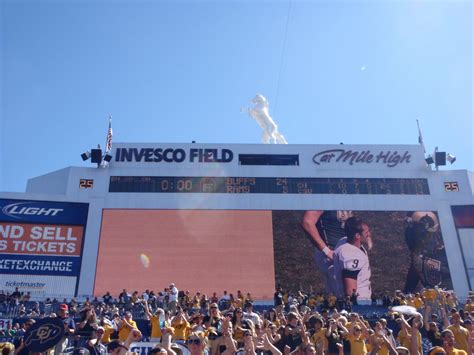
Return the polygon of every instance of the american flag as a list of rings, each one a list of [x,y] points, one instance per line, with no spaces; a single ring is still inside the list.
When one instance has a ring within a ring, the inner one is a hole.
[[[106,138],[106,145],[105,149],[106,153],[109,153],[111,151],[112,147],[112,140],[113,134],[112,127],[111,123],[112,119],[110,116],[109,121],[109,126]]]

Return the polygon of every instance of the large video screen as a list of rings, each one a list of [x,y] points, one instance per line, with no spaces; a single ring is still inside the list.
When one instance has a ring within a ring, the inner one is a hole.
[[[108,291],[119,293],[125,288],[130,292],[148,289],[161,290],[172,282],[181,290],[199,291],[211,296],[213,291],[221,294],[225,289],[230,293],[240,289],[260,298],[272,298],[274,291],[273,224],[271,211],[255,211],[179,210],[125,210],[110,209],[104,210],[101,232],[94,294],[101,295]]]
[[[415,292],[423,287],[438,286],[451,289],[452,285],[437,213],[430,211],[320,211],[192,210],[130,210],[108,209],[103,211],[103,215],[94,294],[100,295],[108,291],[119,293],[125,288],[129,291],[149,289],[160,290],[173,282],[182,290],[199,291],[207,294],[238,291],[250,292],[255,299],[272,299],[277,285],[285,289],[332,293],[342,297],[355,290],[361,299],[369,299],[374,295],[400,290]]]
[[[328,293],[341,293],[344,289],[344,276],[355,277],[359,287],[363,284],[364,288],[356,290],[362,299],[399,290],[411,293],[418,291],[424,286],[428,287],[437,286],[452,289],[452,284],[437,213],[428,211],[316,211],[273,211],[273,218],[276,284],[295,290],[300,288]],[[348,221],[362,223],[362,232],[357,237],[357,242],[349,246],[346,227]],[[331,261],[316,245],[316,232],[330,250]]]

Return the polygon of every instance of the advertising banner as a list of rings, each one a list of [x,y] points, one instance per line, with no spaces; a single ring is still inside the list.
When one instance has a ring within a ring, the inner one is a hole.
[[[135,353],[139,355],[146,355],[152,349],[156,348],[158,346],[159,348],[159,343],[147,342],[135,342],[130,345],[130,351]],[[179,344],[173,344],[172,349],[176,351],[176,349],[179,349],[181,355],[188,355],[191,353],[190,352],[186,346]]]
[[[83,243],[88,211],[88,204],[78,203],[0,199],[0,288],[11,292],[17,288],[22,292],[30,292],[33,298],[45,294],[66,296],[74,296],[80,273]]]

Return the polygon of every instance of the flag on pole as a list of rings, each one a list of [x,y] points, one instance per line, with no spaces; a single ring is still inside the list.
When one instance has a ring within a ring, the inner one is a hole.
[[[418,119],[417,118],[418,134],[419,132],[418,141],[420,145],[421,145],[423,149],[425,154],[426,154],[426,151],[422,135]]]
[[[112,147],[112,140],[113,134],[111,122],[112,121],[112,117],[110,115],[109,120],[109,125],[107,134],[106,139],[106,143],[105,152],[108,153],[111,151]]]

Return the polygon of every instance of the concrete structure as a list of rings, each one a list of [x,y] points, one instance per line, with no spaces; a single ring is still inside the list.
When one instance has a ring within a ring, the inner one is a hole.
[[[0,193],[0,199],[86,203],[89,207],[82,248],[82,261],[79,280],[75,291],[79,296],[93,294],[97,270],[104,211],[116,209],[121,210],[249,210],[254,211],[291,210],[414,211],[436,211],[439,218],[454,289],[460,295],[464,295],[474,286],[474,226],[456,226],[451,206],[474,206],[474,173],[463,170],[433,170],[426,165],[422,148],[417,145],[272,145],[206,144],[114,144],[112,160],[107,168],[85,167],[69,167],[30,179],[25,193]],[[145,267],[149,256],[144,249],[141,260]],[[117,260],[117,268],[127,268],[127,263],[123,260]],[[173,274],[159,286],[167,286],[166,282],[178,280]],[[58,290],[58,294],[71,295],[71,290]],[[0,282],[0,289],[13,289]],[[5,276],[0,273],[0,281],[4,280]]]

